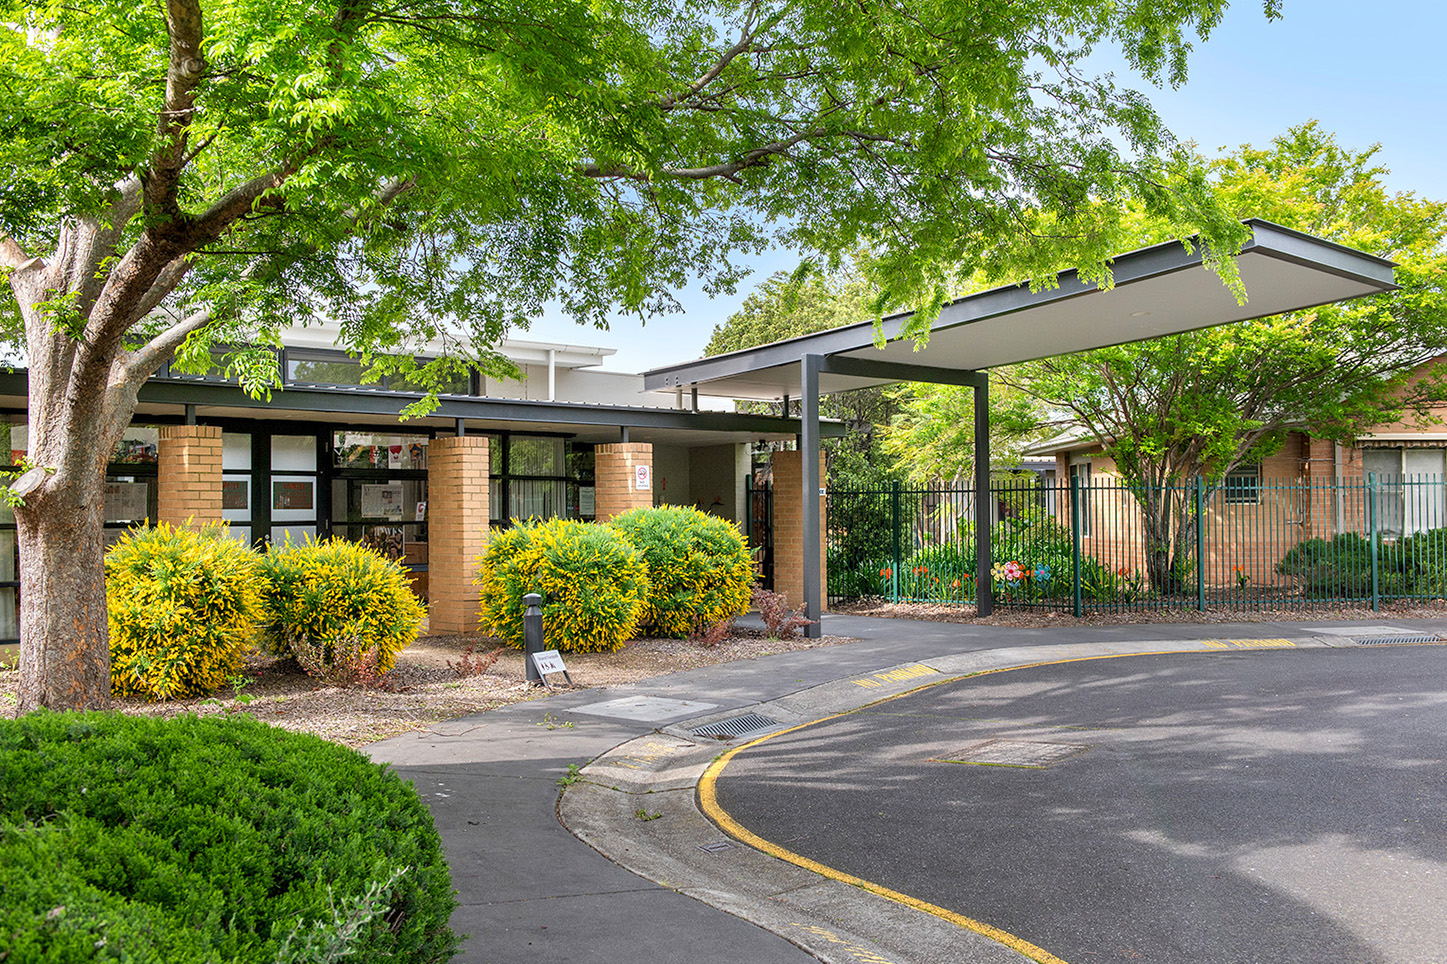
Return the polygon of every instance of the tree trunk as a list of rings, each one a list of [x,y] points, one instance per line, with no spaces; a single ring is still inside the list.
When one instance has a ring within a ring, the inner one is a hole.
[[[30,340],[29,401],[29,457],[39,481],[24,489],[23,504],[15,509],[19,552],[21,660],[20,714],[46,709],[103,709],[111,705],[110,656],[103,559],[105,469],[123,433],[136,404],[136,389],[116,376],[108,384],[73,386],[65,334]]]
[[[34,493],[16,513],[22,589],[20,600],[21,666],[19,714],[42,709],[105,709],[111,704],[110,660],[103,563],[103,467],[88,479],[78,478],[61,490]]]

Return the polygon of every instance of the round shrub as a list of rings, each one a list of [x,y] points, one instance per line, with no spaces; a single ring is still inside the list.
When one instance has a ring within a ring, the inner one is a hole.
[[[224,525],[214,523],[199,530],[160,524],[128,531],[105,557],[106,585],[113,691],[118,696],[139,696],[153,700],[191,697],[215,690],[240,669],[245,649],[251,644],[262,609],[259,557],[250,548],[230,538]]]
[[[753,556],[738,528],[734,524],[690,507],[664,506],[630,510],[613,519],[612,526],[642,551],[648,566],[651,587],[641,622],[654,628],[659,635],[681,638],[748,611],[754,577]]]
[[[406,571],[396,562],[369,547],[340,538],[274,547],[263,557],[262,567],[266,588],[265,646],[276,655],[296,655],[306,669],[332,668],[374,653],[376,673],[391,670],[398,654],[417,637],[426,610],[411,589]]]
[[[447,925],[455,903],[447,867],[429,814],[410,785],[353,751],[308,735],[286,732],[243,717],[159,719],[108,714],[48,713],[0,721],[0,894],[0,928],[8,964],[63,964],[108,960],[182,964],[221,961],[265,963],[346,958],[371,962],[441,962],[453,955],[457,942]]]
[[[480,586],[481,629],[515,647],[523,646],[523,595],[534,592],[542,594],[545,641],[553,648],[574,653],[615,651],[634,635],[649,587],[647,569],[640,551],[607,526],[573,520],[553,519],[548,521],[523,523],[493,535],[474,581]]]

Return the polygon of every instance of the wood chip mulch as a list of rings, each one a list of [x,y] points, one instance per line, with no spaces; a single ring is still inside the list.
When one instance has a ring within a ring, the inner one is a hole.
[[[252,653],[239,678],[208,697],[157,703],[117,698],[112,707],[122,713],[168,717],[183,713],[206,715],[244,714],[289,730],[311,733],[353,748],[448,720],[543,696],[547,691],[525,684],[523,658],[517,651],[505,650],[483,674],[462,676],[447,664],[459,665],[470,646],[475,656],[496,649],[496,642],[480,635],[423,637],[402,653],[380,688],[344,688],[320,685],[292,662]],[[772,639],[742,629],[713,648],[683,639],[634,639],[618,652],[568,655],[565,660],[576,688],[613,686],[698,667],[852,641],[846,637]],[[0,719],[13,717],[17,708],[18,671],[0,671]]]

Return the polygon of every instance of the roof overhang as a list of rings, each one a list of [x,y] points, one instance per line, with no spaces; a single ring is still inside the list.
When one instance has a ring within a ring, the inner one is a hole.
[[[773,399],[799,395],[801,358],[811,353],[826,356],[819,380],[821,394],[910,380],[969,381],[958,375],[1056,355],[1131,342],[1299,310],[1394,289],[1393,262],[1255,218],[1246,222],[1252,235],[1236,259],[1248,300],[1242,305],[1217,274],[1204,267],[1200,246],[1166,242],[1112,258],[1113,287],[1103,288],[1080,279],[1074,270],[1060,274],[1057,287],[1032,291],[1027,284],[999,287],[965,297],[945,306],[932,327],[927,344],[918,350],[914,339],[896,340],[912,313],[885,317],[877,330],[871,321],[644,372],[646,391],[697,387],[700,393],[740,399]],[[920,377],[908,377],[905,366],[927,366]],[[875,346],[877,334],[887,340],[883,348]]]
[[[453,430],[460,418],[469,432],[509,431],[564,434],[584,442],[617,441],[621,429],[627,428],[632,441],[688,445],[726,444],[753,440],[792,441],[802,430],[800,419],[752,413],[441,395],[437,407],[427,416],[401,421],[401,409],[424,396],[371,388],[290,387],[273,391],[269,399],[253,397],[236,385],[203,380],[151,378],[140,389],[134,418],[138,421],[181,422],[189,408],[200,421],[264,421],[279,425],[289,422],[326,423],[352,427],[371,426],[399,432]],[[24,412],[29,389],[26,371],[0,372],[0,411]],[[845,425],[832,419],[820,425],[823,436],[843,436]]]

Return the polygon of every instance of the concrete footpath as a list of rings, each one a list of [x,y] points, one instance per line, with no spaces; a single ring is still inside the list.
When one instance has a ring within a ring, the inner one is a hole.
[[[466,938],[458,962],[596,962],[600,964],[835,961],[1016,963],[1036,956],[1001,940],[768,856],[724,832],[702,816],[695,803],[698,780],[714,757],[743,740],[715,739],[692,732],[714,721],[736,728],[758,721],[730,722],[750,711],[768,719],[745,737],[826,717],[945,678],[1036,662],[1144,652],[1244,651],[1281,646],[1356,646],[1358,638],[1447,634],[1447,619],[1152,625],[1023,629],[826,615],[823,631],[860,641],[667,675],[629,686],[568,692],[439,725],[368,747],[369,754],[415,784],[442,836],[460,903],[451,926]]]

